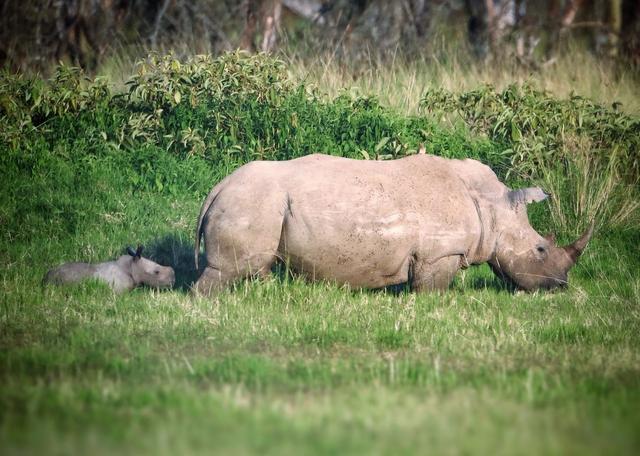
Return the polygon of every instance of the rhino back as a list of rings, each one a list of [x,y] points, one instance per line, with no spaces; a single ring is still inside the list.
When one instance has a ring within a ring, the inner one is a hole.
[[[456,173],[469,189],[482,198],[495,203],[495,202],[505,198],[508,189],[498,178],[491,168],[474,159],[466,159],[462,160],[451,160],[451,165],[455,170]]]
[[[57,267],[48,271],[43,280],[44,283],[62,284],[69,283],[75,283],[87,278],[92,277],[96,270],[95,266],[87,263],[76,262],[72,263],[67,263]]]
[[[117,293],[130,290],[134,288],[138,285],[134,280],[130,272],[130,262],[126,264],[119,260],[117,261],[111,261],[98,264],[95,267],[94,277],[104,282],[108,283],[111,288]]]

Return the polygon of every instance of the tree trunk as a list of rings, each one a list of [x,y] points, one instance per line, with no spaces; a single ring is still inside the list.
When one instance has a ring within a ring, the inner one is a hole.
[[[240,45],[241,48],[250,52],[255,52],[255,42],[254,42],[256,31],[257,21],[257,17],[260,4],[260,0],[245,0],[245,24]]]
[[[621,33],[622,47],[626,56],[630,59],[631,63],[640,67],[640,1],[636,0],[625,0],[623,3],[623,21]]]
[[[280,29],[281,16],[282,10],[282,4],[281,0],[273,0],[268,1],[263,13],[263,31],[262,52],[272,52],[275,47],[277,39],[277,34]]]
[[[619,45],[619,40],[622,28],[622,4],[621,0],[610,0],[609,7],[609,39],[608,37],[609,51],[610,56],[614,57],[618,55]]]
[[[240,47],[251,52],[255,52],[259,33],[262,32],[262,38],[260,48],[263,52],[272,52],[277,41],[277,35],[280,28],[280,24],[282,11],[282,0],[246,0],[245,7],[245,25],[241,40]]]

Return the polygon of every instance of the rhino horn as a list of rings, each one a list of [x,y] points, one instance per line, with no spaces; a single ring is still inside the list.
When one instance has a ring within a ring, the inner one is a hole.
[[[582,236],[573,243],[563,248],[575,263],[582,253],[592,236],[594,229],[595,224],[596,223],[592,222],[587,229],[582,235]]]

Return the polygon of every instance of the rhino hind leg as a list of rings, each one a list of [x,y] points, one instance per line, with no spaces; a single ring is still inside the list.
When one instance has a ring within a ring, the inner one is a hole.
[[[197,281],[194,285],[194,293],[207,296],[211,296],[241,279],[252,277],[265,277],[270,273],[271,267],[276,260],[275,254],[273,255],[260,255],[253,257],[249,261],[237,263],[230,261],[224,261],[224,258],[219,258],[226,266],[220,267],[209,265],[205,269]]]
[[[210,296],[223,289],[229,284],[233,282],[237,277],[233,274],[226,273],[215,267],[207,266],[195,284],[193,288],[194,293],[206,296]]]
[[[431,263],[424,261],[416,260],[413,264],[410,270],[410,281],[411,289],[418,292],[424,291],[445,290],[448,288],[460,266],[460,255],[454,255],[441,258]]]
[[[250,218],[244,218],[240,215],[232,214],[237,208],[232,208],[226,211],[226,218],[214,208],[210,216],[204,232],[207,263],[207,267],[194,286],[194,292],[209,296],[241,279],[252,277],[264,277],[270,274],[271,268],[278,258],[278,248],[280,241],[284,216],[280,215],[275,217],[271,214],[278,214],[282,204],[269,201],[262,201],[262,207],[256,207],[246,211],[254,215]]]

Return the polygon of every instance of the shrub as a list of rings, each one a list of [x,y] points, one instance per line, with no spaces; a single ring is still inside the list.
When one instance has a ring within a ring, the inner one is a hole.
[[[556,99],[546,92],[524,85],[511,85],[501,92],[489,86],[457,95],[444,90],[427,91],[422,100],[422,108],[429,113],[451,119],[450,114],[457,114],[474,134],[481,134],[503,146],[503,153],[512,166],[510,172],[521,178],[537,180],[558,198],[552,202],[552,217],[560,229],[567,229],[578,221],[583,225],[594,217],[601,226],[630,226],[638,216],[638,204],[632,195],[638,196],[637,186],[640,181],[640,119],[623,114],[618,110],[619,104],[615,103],[608,109],[587,99],[574,95],[567,99]]]
[[[353,96],[343,93],[332,99],[290,78],[282,62],[265,55],[250,55],[238,52],[217,57],[195,56],[181,62],[172,56],[152,55],[139,65],[123,93],[112,88],[105,79],[88,79],[81,70],[61,65],[50,80],[4,73],[0,77],[0,162],[4,175],[1,183],[0,220],[4,240],[75,235],[78,229],[94,229],[106,212],[121,210],[122,201],[142,192],[199,201],[218,180],[242,164],[255,159],[284,160],[318,152],[363,159],[389,159],[413,153],[422,142],[429,153],[455,158],[472,157],[491,165],[502,178],[534,177],[563,200],[551,202],[556,227],[568,228],[576,217],[599,215],[615,226],[627,226],[638,210],[630,195],[613,184],[618,177],[629,185],[637,183],[637,158],[626,151],[637,146],[638,121],[580,99],[556,100],[532,89],[513,87],[501,94],[489,89],[458,95],[441,91],[427,93],[422,103],[430,113],[460,113],[472,129],[443,127],[432,116],[403,116],[381,105],[376,98]]]
[[[114,91],[104,79],[90,80],[79,69],[61,66],[50,80],[4,73],[0,78],[0,145],[5,152],[0,157],[5,177],[0,185],[3,197],[0,208],[4,237],[14,239],[45,235],[49,237],[72,235],[79,229],[89,229],[99,222],[101,216],[138,192],[162,193],[199,201],[215,182],[240,165],[254,159],[285,160],[318,151],[357,158],[391,158],[414,152],[420,142],[428,143],[429,152],[452,156],[473,156],[491,160],[493,148],[488,142],[471,141],[462,131],[446,131],[426,118],[401,116],[381,106],[377,99],[370,97],[353,97],[342,94],[331,100],[290,79],[282,63],[267,56],[232,53],[220,57],[196,56],[181,62],[174,57],[153,55],[138,65],[137,73],[128,81],[126,93]]]

